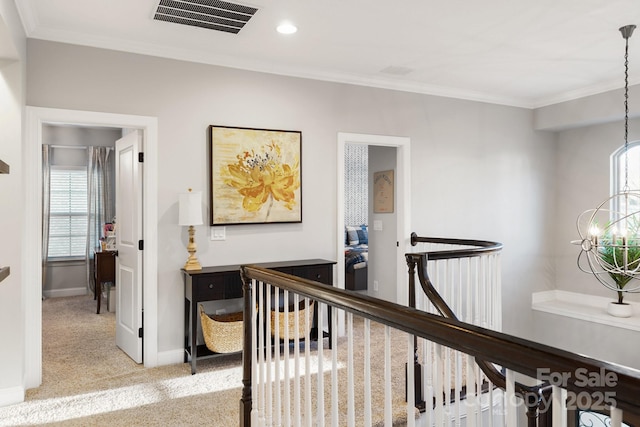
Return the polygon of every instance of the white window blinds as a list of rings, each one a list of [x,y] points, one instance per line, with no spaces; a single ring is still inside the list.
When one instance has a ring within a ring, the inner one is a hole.
[[[85,257],[88,224],[87,219],[87,207],[88,203],[87,188],[87,168],[70,168],[52,167],[50,175],[50,213],[48,258],[68,258]]]

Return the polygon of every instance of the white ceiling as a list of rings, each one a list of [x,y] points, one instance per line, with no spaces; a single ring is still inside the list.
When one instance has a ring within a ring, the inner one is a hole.
[[[252,0],[235,2],[259,8],[258,12],[237,35],[153,20],[159,0],[15,0],[28,37],[125,51],[286,75],[395,89],[533,108],[622,87],[624,83],[624,40],[617,28],[630,24],[640,25],[640,0],[395,0]],[[640,28],[629,40],[630,84],[640,83]],[[276,33],[275,26],[283,20],[290,20],[300,28],[296,35],[286,36]],[[385,72],[388,68],[411,72],[401,75]]]

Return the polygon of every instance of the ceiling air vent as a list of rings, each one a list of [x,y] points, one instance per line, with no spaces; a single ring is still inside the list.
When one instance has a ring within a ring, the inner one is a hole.
[[[212,0],[160,0],[154,19],[169,22],[237,34],[259,9],[238,4],[222,1]]]

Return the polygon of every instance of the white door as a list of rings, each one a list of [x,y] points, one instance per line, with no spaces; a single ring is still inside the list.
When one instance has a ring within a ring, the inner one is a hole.
[[[139,155],[141,143],[141,136],[139,131],[133,131],[116,142],[116,242],[118,253],[116,264],[116,344],[137,363],[142,363],[142,250],[138,247],[142,239],[142,191]]]

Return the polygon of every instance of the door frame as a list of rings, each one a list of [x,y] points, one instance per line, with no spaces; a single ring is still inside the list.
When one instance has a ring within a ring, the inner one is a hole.
[[[157,183],[158,121],[156,117],[26,106],[25,139],[23,155],[23,176],[25,200],[25,220],[22,273],[24,280],[23,292],[25,335],[25,388],[37,388],[42,382],[42,270],[41,262],[42,246],[41,232],[42,228],[42,125],[47,124],[72,124],[92,126],[139,129],[142,133],[144,157],[143,178],[143,233],[145,244],[143,255],[143,313],[144,331],[143,350],[145,367],[154,367],[158,365],[158,327],[157,248]]]
[[[345,172],[344,155],[346,144],[374,145],[379,146],[395,147],[397,151],[396,164],[396,177],[397,217],[396,232],[399,245],[397,253],[397,278],[396,297],[399,304],[408,304],[408,282],[406,274],[406,263],[404,254],[410,252],[411,244],[410,235],[411,231],[411,173],[410,138],[406,137],[348,133],[339,132],[337,140],[337,222],[337,247],[336,251],[337,267],[337,277],[336,286],[344,288],[344,277],[345,273],[344,262],[344,179]]]

